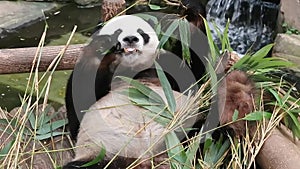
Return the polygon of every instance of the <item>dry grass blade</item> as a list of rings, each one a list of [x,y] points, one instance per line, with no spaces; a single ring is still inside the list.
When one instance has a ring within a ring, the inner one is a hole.
[[[69,39],[65,47],[55,58],[49,66],[46,72],[45,71],[41,77],[39,77],[39,65],[41,58],[43,55],[43,48],[47,31],[47,25],[41,37],[41,39],[32,64],[32,68],[28,78],[28,81],[25,93],[21,100],[21,105],[12,116],[8,117],[4,117],[8,120],[12,131],[11,136],[6,138],[14,140],[14,144],[10,147],[9,151],[1,161],[0,168],[33,168],[33,166],[36,162],[36,155],[40,154],[44,154],[46,158],[49,158],[50,165],[54,167],[61,162],[54,160],[50,153],[57,151],[64,151],[62,150],[49,150],[48,146],[56,144],[57,140],[56,141],[52,138],[51,144],[37,140],[37,134],[38,128],[39,122],[38,120],[40,115],[39,112],[44,112],[46,108],[48,97],[52,76],[58,64],[67,48],[70,43],[70,41],[75,32],[77,27],[75,26]],[[31,124],[35,126],[30,130],[29,121],[31,117],[35,117]],[[47,78],[45,86],[40,86],[41,81],[45,78]],[[9,133],[6,128],[2,134],[1,132],[1,139],[4,133]],[[12,125],[12,121],[16,121],[16,125]],[[43,102],[42,106],[39,106],[39,102]],[[6,140],[4,140],[5,145]],[[60,139],[64,139],[63,137]]]

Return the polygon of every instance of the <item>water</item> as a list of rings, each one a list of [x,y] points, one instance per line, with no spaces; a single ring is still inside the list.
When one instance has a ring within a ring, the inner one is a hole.
[[[35,23],[29,26],[23,27],[17,30],[10,30],[4,31],[7,33],[0,34],[0,48],[9,48],[32,47],[37,47],[46,24],[49,26],[47,31],[45,44],[47,44],[52,40],[58,39],[62,36],[72,31],[74,25],[78,25],[77,32],[78,32],[84,35],[89,36],[94,32],[95,28],[98,23],[100,19],[100,11],[99,7],[87,8],[79,8],[74,4],[65,4],[63,7],[57,10],[46,13],[46,17],[41,19]]]
[[[268,44],[273,42],[276,33],[278,10],[279,12],[279,1],[275,2],[275,1],[270,2],[259,0],[210,0],[207,5],[207,19],[209,22],[211,28],[214,28],[213,24],[215,23],[218,28],[223,32],[227,23],[228,19],[230,20],[229,31],[228,33],[231,45],[234,50],[241,54],[245,54],[247,50],[256,51]],[[221,46],[221,43],[218,39],[216,31],[214,29],[213,34],[214,38],[218,46]]]
[[[65,6],[58,10],[46,14],[46,17],[29,26],[17,30],[9,31],[5,34],[1,34],[0,43],[0,49],[5,48],[32,47],[37,47],[46,22],[49,27],[47,33],[45,44],[58,45],[64,45],[69,37],[68,33],[73,29],[74,25],[78,26],[77,32],[78,32],[84,36],[89,36],[94,30],[99,21],[100,15],[99,7],[85,9],[79,8],[73,4],[66,4]],[[0,107],[9,111],[15,107],[20,106],[21,102],[19,97],[24,95],[25,88],[27,83],[28,73],[24,73],[20,74],[0,75]],[[64,95],[66,83],[70,73],[70,71],[57,71],[54,76],[49,96],[49,99],[52,105],[57,107],[60,105],[64,104]],[[78,40],[83,41],[87,37]],[[56,42],[62,39],[60,44]],[[65,39],[61,38],[65,36],[67,37]],[[76,40],[76,37],[72,38]]]

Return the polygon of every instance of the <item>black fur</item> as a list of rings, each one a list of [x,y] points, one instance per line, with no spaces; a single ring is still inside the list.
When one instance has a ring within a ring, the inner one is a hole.
[[[85,65],[87,60],[91,59],[96,58],[100,60],[104,59],[106,52],[109,54],[117,52],[116,41],[116,37],[121,33],[118,29],[112,36],[108,35],[103,35],[92,38],[94,39],[83,49],[83,56],[77,64],[77,68],[84,74],[90,73],[84,68],[90,65]],[[66,105],[68,121],[68,126],[72,139],[76,140],[80,123],[75,110],[72,91],[73,89],[73,71],[68,80],[67,84],[65,101]],[[109,92],[112,75],[107,69],[102,69],[98,68],[96,77],[95,82],[95,89],[96,100],[97,100],[104,96]],[[83,106],[83,110],[87,109],[95,102],[90,102]]]

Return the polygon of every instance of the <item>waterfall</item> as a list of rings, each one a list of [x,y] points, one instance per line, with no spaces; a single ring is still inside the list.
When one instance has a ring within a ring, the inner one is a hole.
[[[221,46],[221,43],[216,32],[214,29],[214,24],[220,29],[221,33],[224,31],[228,18],[230,21],[228,34],[230,41],[231,47],[237,52],[241,54],[245,54],[248,50],[252,51],[256,51],[262,47],[268,44],[273,42],[276,33],[278,10],[279,12],[279,3],[270,2],[259,0],[210,0],[206,6],[207,14],[207,19],[209,23],[211,29],[213,29],[212,33],[215,41],[218,46]]]

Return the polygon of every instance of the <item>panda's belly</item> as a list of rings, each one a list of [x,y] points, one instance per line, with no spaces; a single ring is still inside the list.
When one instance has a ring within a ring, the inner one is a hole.
[[[124,86],[115,90],[114,90],[91,106],[88,112],[86,112],[82,120],[77,142],[76,147],[76,155],[75,159],[81,159],[80,154],[84,151],[94,156],[98,155],[101,148],[103,145],[105,147],[107,156],[111,157],[116,154],[127,157],[133,158],[150,156],[151,154],[160,152],[165,149],[164,144],[164,135],[167,131],[162,125],[156,122],[147,115],[146,114],[148,111],[138,106],[134,106],[127,98],[129,97],[119,92],[128,87]],[[164,100],[163,92],[161,87],[153,86],[148,86],[153,90],[161,95]],[[182,103],[186,98],[183,94],[177,103]],[[181,95],[174,91],[175,97]],[[181,107],[178,104],[177,107]]]

